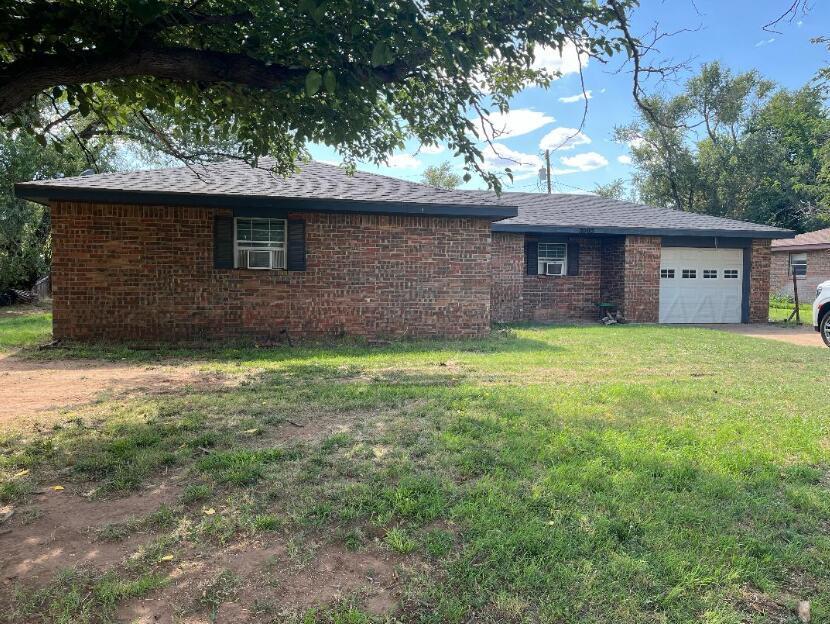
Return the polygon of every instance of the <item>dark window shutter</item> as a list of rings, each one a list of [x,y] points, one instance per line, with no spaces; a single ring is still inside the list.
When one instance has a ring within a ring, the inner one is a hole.
[[[572,276],[579,275],[579,243],[569,243],[567,247],[567,275]]]
[[[527,275],[538,275],[538,242],[535,240],[525,240],[525,251],[526,269]]]
[[[306,265],[305,221],[299,220],[289,220],[287,223],[287,269],[290,271],[306,271]]]
[[[225,216],[215,216],[214,221],[213,242],[214,268],[219,269],[230,269],[234,268],[234,221],[233,217]]]

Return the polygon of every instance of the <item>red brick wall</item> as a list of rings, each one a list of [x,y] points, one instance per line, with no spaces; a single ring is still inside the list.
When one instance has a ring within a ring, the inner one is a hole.
[[[491,314],[493,322],[514,322],[522,319],[523,293],[525,271],[524,248],[524,234],[493,232],[492,237],[491,268],[492,274],[491,303]]]
[[[490,222],[482,219],[307,213],[288,216],[306,221],[307,271],[214,270],[212,256],[213,211],[201,208],[58,203],[52,206],[54,336],[59,339],[100,340],[184,340],[245,338],[268,339],[319,337],[344,334],[373,338],[411,336],[481,336],[490,331]]]
[[[596,304],[600,302],[601,262],[599,238],[570,238],[568,244],[579,243],[579,275],[569,276],[524,275],[523,300],[523,321],[594,321],[598,319],[599,313]]]
[[[625,236],[603,238],[601,249],[601,269],[602,273],[601,290],[601,298],[603,303],[614,303],[622,312],[624,308],[625,294]]]
[[[770,269],[771,265],[770,240],[764,239],[756,239],[752,240],[751,257],[750,288],[749,323],[766,323],[769,319]]]
[[[524,234],[502,233],[493,233],[492,263],[493,267],[492,310],[493,320],[499,322],[534,321],[596,321],[599,315],[596,305],[600,300],[601,259],[599,238],[572,238],[567,242],[580,244],[579,265],[579,276],[531,276],[526,274],[524,240]]]
[[[627,236],[625,243],[625,278],[623,311],[625,319],[630,322],[645,322],[649,323],[658,322],[659,318],[659,278],[662,244],[662,237],[652,236]]]
[[[813,303],[817,286],[830,278],[830,250],[815,250],[806,252],[807,256],[807,275],[802,279],[798,279],[799,300],[804,303]],[[770,289],[772,293],[787,296],[793,296],[792,277],[789,273],[789,251],[771,251]]]

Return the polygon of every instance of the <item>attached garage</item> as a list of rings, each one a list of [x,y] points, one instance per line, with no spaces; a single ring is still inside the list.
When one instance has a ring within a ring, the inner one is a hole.
[[[663,247],[661,255],[659,301],[659,323],[741,323],[744,316],[744,248],[724,249],[681,247]]]
[[[735,323],[758,323],[768,321],[770,240],[791,237],[793,232],[775,227],[581,194],[503,193],[502,200],[518,206],[518,216],[493,223],[493,263],[492,315],[498,321],[596,321],[599,309],[614,308],[628,322],[682,324]],[[566,272],[560,262],[542,276],[541,254],[551,253],[549,242],[558,243],[560,259],[563,247],[578,255],[577,271],[569,258]],[[515,257],[524,250],[523,258]]]

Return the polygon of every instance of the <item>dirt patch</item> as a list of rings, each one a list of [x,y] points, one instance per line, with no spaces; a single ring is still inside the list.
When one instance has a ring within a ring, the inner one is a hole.
[[[350,552],[331,545],[320,547],[311,563],[299,564],[291,558],[283,540],[240,544],[206,557],[188,557],[170,573],[170,586],[149,597],[125,602],[118,610],[118,620],[145,624],[171,622],[209,622],[200,603],[211,580],[224,571],[230,571],[239,582],[232,597],[218,605],[215,622],[226,623],[268,621],[312,607],[329,605],[348,597],[356,598],[367,611],[379,615],[390,613],[397,606],[398,564],[397,557],[378,547],[359,552]]]
[[[3,524],[0,536],[0,595],[10,595],[13,586],[19,583],[26,586],[41,586],[49,582],[57,570],[78,565],[89,565],[105,569],[122,561],[136,548],[139,541],[147,539],[147,535],[140,535],[115,543],[97,540],[96,530],[109,523],[120,522],[134,516],[143,516],[156,510],[161,504],[173,502],[180,492],[179,486],[168,481],[147,487],[140,493],[124,498],[112,500],[89,500],[85,497],[71,494],[68,490],[56,491],[49,489],[33,497],[32,502],[14,510],[15,514]]]
[[[738,600],[738,606],[743,612],[758,616],[764,617],[769,623],[776,623],[785,624],[793,621],[795,613],[791,610],[775,601],[769,596],[753,586],[747,586],[742,589],[741,595]]]
[[[245,377],[202,371],[196,365],[178,366],[138,365],[76,360],[42,362],[15,358],[14,356],[0,356],[0,429],[23,428],[38,422],[49,424],[51,412],[64,408],[86,404],[101,398],[125,398],[136,395],[161,394],[178,391],[183,388],[208,389],[237,386]]]
[[[33,314],[42,313],[51,311],[51,305],[16,304],[11,306],[0,308],[0,318],[7,317],[25,316]]]
[[[704,328],[725,331],[752,337],[785,342],[802,346],[808,346],[826,348],[826,346],[818,333],[809,325],[757,324],[725,324],[723,325],[698,325]]]

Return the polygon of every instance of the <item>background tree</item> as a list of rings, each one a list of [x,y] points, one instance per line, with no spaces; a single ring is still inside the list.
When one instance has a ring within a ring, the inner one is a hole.
[[[607,184],[596,184],[593,190],[593,193],[602,197],[619,200],[637,201],[636,193],[627,187],[626,181],[622,178],[618,178]]]
[[[468,111],[484,112],[486,106],[505,110],[510,97],[529,84],[548,85],[551,75],[530,68],[537,46],[574,44],[587,54],[605,58],[625,45],[613,28],[637,0],[614,0],[614,11],[606,4],[573,0],[496,0],[464,2],[449,0],[370,2],[363,0],[151,0],[75,0],[71,3],[46,0],[0,0],[0,114],[5,129],[24,128],[49,141],[44,127],[27,127],[25,109],[39,96],[53,100],[56,116],[68,123],[93,115],[99,132],[120,132],[133,119],[146,113],[157,141],[177,157],[200,159],[199,150],[181,149],[180,137],[193,137],[197,146],[205,136],[229,148],[220,155],[254,160],[267,154],[276,158],[278,171],[289,172],[309,141],[335,146],[346,160],[381,162],[410,136],[428,144],[445,143],[464,157],[468,171],[477,170],[492,184],[498,184],[495,174],[483,170],[477,136],[488,130],[468,119]]]
[[[454,173],[452,163],[445,161],[438,165],[431,165],[426,167],[422,175],[422,182],[437,187],[447,189],[455,189],[462,183],[462,179],[460,175]]]
[[[830,178],[827,174],[830,136],[830,119],[821,89],[807,86],[797,91],[778,90],[754,71],[735,75],[717,63],[704,64],[699,73],[688,80],[681,94],[668,98],[652,96],[643,100],[649,110],[642,110],[636,122],[616,130],[617,139],[630,143],[635,169],[635,185],[644,202],[690,211],[755,221],[804,231],[830,222],[827,200],[830,196]]]
[[[48,208],[15,198],[13,191],[14,183],[21,180],[79,174],[89,167],[89,159],[95,160],[102,169],[107,170],[115,165],[114,152],[111,142],[99,139],[87,141],[84,148],[71,137],[64,133],[55,131],[54,138],[45,145],[41,145],[33,135],[23,132],[0,132],[0,292],[12,287],[27,288],[48,271],[51,258],[49,219]]]

